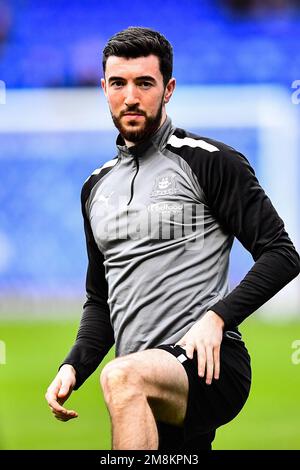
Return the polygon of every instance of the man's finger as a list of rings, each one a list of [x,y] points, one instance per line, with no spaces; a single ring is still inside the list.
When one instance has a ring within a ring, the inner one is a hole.
[[[207,346],[206,349],[206,384],[210,385],[211,384],[214,370],[214,360],[212,348],[211,346]]]
[[[204,377],[205,372],[206,360],[206,355],[204,346],[202,344],[198,344],[197,347],[197,354],[198,370],[198,374],[200,377]]]
[[[77,412],[73,410],[69,410],[57,411],[55,409],[51,408],[51,410],[53,414],[56,418],[60,418],[64,420],[66,420],[78,417],[78,416]]]
[[[65,385],[64,385],[59,389],[58,393],[58,397],[61,398],[66,397],[69,392],[69,387],[68,387]]]
[[[51,409],[53,409],[58,412],[63,412],[67,410],[58,403],[56,395],[52,394],[50,396],[50,393],[47,397],[48,405],[49,405]]]
[[[219,379],[220,373],[220,346],[216,347],[215,347],[213,351],[214,359],[214,377],[215,379]]]
[[[61,421],[67,421],[78,417],[78,415],[77,414],[72,415],[66,414],[67,415],[53,413],[55,418]]]
[[[63,409],[59,410],[52,408],[51,409],[54,414],[58,414],[62,416],[78,416],[77,412],[74,410],[69,410],[62,407],[62,408]]]
[[[48,392],[46,396],[46,398],[48,402],[48,404],[52,411],[57,413],[61,416],[69,416],[76,417],[79,415],[73,410],[68,410],[59,404],[58,400],[55,394],[55,393]]]
[[[193,357],[194,350],[195,348],[193,344],[186,344],[184,348],[186,352],[186,354],[189,359],[192,359]]]

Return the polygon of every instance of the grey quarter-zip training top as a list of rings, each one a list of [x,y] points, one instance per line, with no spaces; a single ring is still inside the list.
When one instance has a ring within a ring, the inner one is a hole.
[[[89,261],[86,282],[87,298],[75,344],[63,363],[72,364],[76,371],[76,390],[100,363],[115,342],[116,357],[164,344],[176,343],[206,311],[212,310],[223,318],[226,331],[230,330],[239,333],[237,327],[243,320],[273,296],[299,273],[300,267],[299,257],[285,229],[282,221],[258,181],[247,159],[240,153],[225,144],[175,128],[169,117],[152,137],[128,149],[120,134],[117,139],[118,155],[95,171],[84,184],[82,191],[82,208]],[[230,293],[228,278],[229,255],[235,236],[251,254],[255,262],[252,268],[236,288]]]

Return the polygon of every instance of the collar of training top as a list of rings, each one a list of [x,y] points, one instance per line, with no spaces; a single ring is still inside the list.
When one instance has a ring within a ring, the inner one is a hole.
[[[149,147],[153,145],[158,148],[161,149],[171,134],[172,124],[171,120],[169,116],[167,116],[163,124],[152,136],[145,140],[131,147],[127,147],[122,136],[119,134],[116,140],[116,145],[118,149],[120,154],[127,156],[141,157]]]

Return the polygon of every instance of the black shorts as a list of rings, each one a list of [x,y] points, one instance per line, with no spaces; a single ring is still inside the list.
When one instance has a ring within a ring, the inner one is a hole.
[[[159,436],[159,450],[168,449],[179,450],[192,449],[210,449],[217,428],[232,420],[240,411],[244,405],[249,395],[251,382],[251,372],[250,357],[243,341],[238,333],[226,331],[223,336],[220,351],[220,376],[218,380],[213,379],[211,384],[207,385],[204,378],[198,376],[197,354],[196,350],[192,359],[187,358],[185,349],[178,345],[159,345],[157,348],[166,350],[176,357],[185,369],[188,377],[189,387],[187,409],[185,419],[182,427],[171,425],[157,421]]]

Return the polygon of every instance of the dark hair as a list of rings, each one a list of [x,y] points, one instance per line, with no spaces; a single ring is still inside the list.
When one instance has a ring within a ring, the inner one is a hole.
[[[163,35],[156,31],[149,28],[139,27],[128,27],[128,28],[115,34],[115,35],[110,38],[103,50],[103,56],[102,61],[104,74],[106,67],[106,62],[109,56],[115,56],[129,58],[146,57],[152,54],[158,56],[160,67],[160,71],[163,77],[164,86],[166,86],[172,76],[173,64],[173,52],[172,47],[168,40]]]

